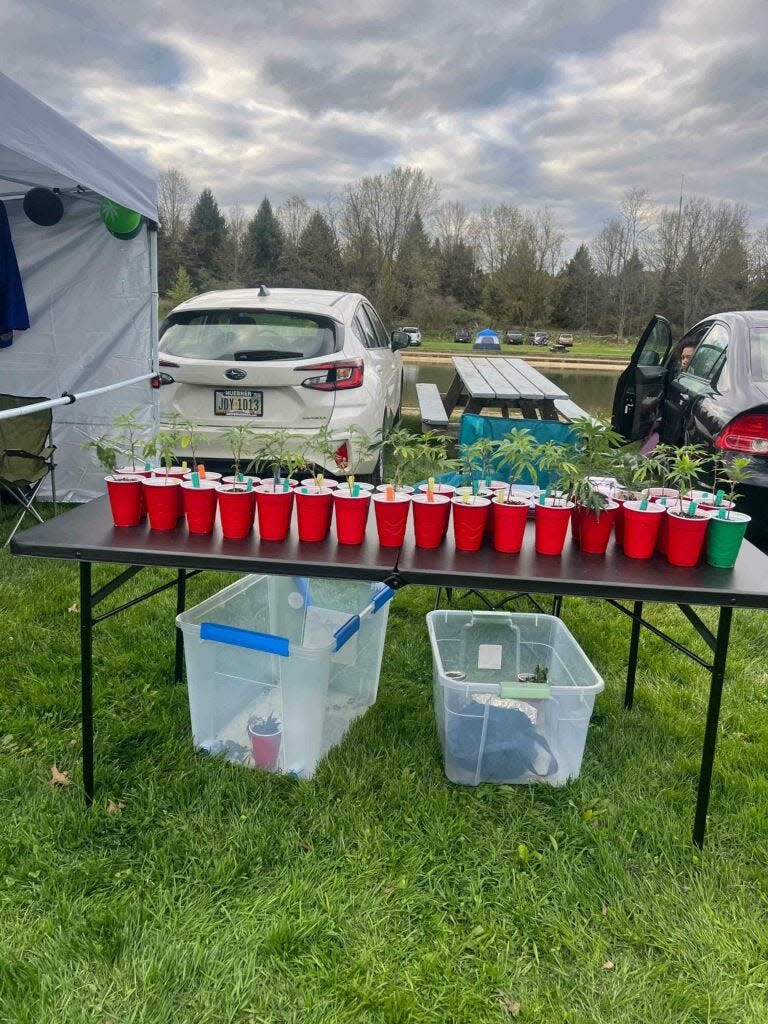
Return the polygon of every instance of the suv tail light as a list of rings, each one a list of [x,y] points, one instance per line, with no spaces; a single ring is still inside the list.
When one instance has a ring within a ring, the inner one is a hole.
[[[768,414],[751,413],[739,416],[726,426],[715,439],[714,444],[717,449],[746,453],[752,455],[768,455]]]
[[[311,389],[323,391],[331,391],[346,390],[361,387],[363,383],[364,367],[362,360],[357,360],[323,363],[308,367],[302,367],[296,368],[304,372],[315,373],[322,372],[321,376],[306,377],[301,383],[302,386]]]
[[[347,466],[349,462],[349,449],[346,441],[343,441],[334,454],[334,460],[336,464],[340,469]]]
[[[160,372],[150,380],[151,387],[154,389],[158,389],[162,386],[175,383],[174,378],[164,372]],[[164,366],[168,364],[160,364]]]

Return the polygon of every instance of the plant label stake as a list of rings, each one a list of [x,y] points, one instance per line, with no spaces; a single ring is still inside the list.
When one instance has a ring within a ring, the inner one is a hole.
[[[188,469],[188,464],[186,460],[183,460],[181,466],[182,471],[186,472]]]
[[[289,491],[290,487],[289,486],[288,479],[284,478],[282,482],[282,491],[285,492]]]
[[[695,501],[691,501],[688,507],[687,514],[688,517],[695,517],[697,508],[697,504]]]
[[[386,492],[385,491],[387,501],[394,501],[395,497],[395,493],[393,485],[387,485]]]
[[[316,480],[316,485],[319,489],[323,487],[324,479],[324,474],[321,473],[316,475],[315,482]]]
[[[725,496],[725,492],[721,489],[718,489],[715,496],[715,503],[714,501],[715,506],[720,506]]]
[[[349,488],[351,492],[355,486],[355,478],[353,474],[350,474],[347,478],[347,483]]]
[[[547,487],[541,492],[540,496],[539,501],[541,505],[545,505],[549,492],[549,488]]]
[[[721,508],[718,512],[718,518],[721,519],[726,519],[726,514],[727,510],[725,508]]]
[[[352,497],[356,498],[359,497],[360,491],[359,484],[355,483],[352,487],[351,492]]]
[[[150,472],[152,468],[151,465],[150,461],[145,461],[144,466],[144,471],[146,472]]]
[[[198,463],[198,473],[201,479],[205,479],[206,474],[205,471],[205,467],[203,463]]]
[[[246,490],[247,492],[251,492],[253,488],[253,479],[249,477],[249,478],[246,484]]]
[[[194,488],[200,488],[200,477],[198,472],[193,472],[191,478],[192,483]]]
[[[640,504],[640,510],[645,512],[648,508],[648,500],[647,498],[643,498]]]
[[[468,504],[470,495],[466,492],[462,494],[462,503],[464,504]]]
[[[244,478],[243,472],[239,471],[236,478],[238,482],[242,482]]]
[[[427,496],[427,500],[430,502],[434,502],[434,495],[435,481],[434,477],[428,477]]]

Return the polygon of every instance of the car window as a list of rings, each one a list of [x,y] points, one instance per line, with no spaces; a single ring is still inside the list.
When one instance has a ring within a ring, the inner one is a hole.
[[[726,361],[729,333],[728,329],[722,324],[716,323],[705,336],[694,353],[687,369],[688,374],[705,381],[712,383],[719,375]]]
[[[753,379],[761,381],[768,381],[768,328],[760,327],[750,329],[750,351],[751,373]]]
[[[378,339],[379,347],[389,347],[389,337],[384,326],[373,308],[366,304],[364,308],[372,327]],[[418,328],[406,328],[405,331],[410,331],[417,332]]]
[[[161,353],[189,358],[229,361],[260,361],[282,359],[304,359],[327,355],[337,351],[340,341],[333,321],[324,317],[288,312],[236,309],[182,312],[170,315],[163,325],[159,347]]]
[[[657,320],[645,341],[638,355],[637,364],[644,366],[660,366],[666,355],[670,338],[668,325],[664,322]]]
[[[373,328],[364,312],[362,305],[358,310],[353,320],[353,327],[358,338],[367,348],[374,349],[379,347],[378,339]]]

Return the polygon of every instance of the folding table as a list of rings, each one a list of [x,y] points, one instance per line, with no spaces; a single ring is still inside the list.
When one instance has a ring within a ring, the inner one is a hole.
[[[113,527],[107,499],[100,498],[17,535],[11,545],[12,553],[78,561],[80,573],[80,635],[84,789],[89,804],[94,794],[92,662],[92,626],[170,587],[177,587],[177,611],[184,611],[186,580],[205,569],[382,581],[395,588],[411,584],[452,587],[457,586],[556,595],[558,612],[563,595],[602,599],[632,619],[624,707],[632,708],[641,629],[646,628],[709,672],[711,679],[693,833],[694,843],[703,845],[733,609],[741,607],[768,609],[768,557],[745,541],[734,570],[701,567],[678,569],[657,556],[648,561],[629,560],[612,543],[605,557],[585,555],[568,543],[561,558],[535,555],[532,524],[528,524],[523,549],[519,555],[499,555],[488,544],[474,554],[455,551],[450,535],[438,550],[419,550],[408,537],[400,550],[379,547],[372,514],[364,543],[358,547],[339,546],[333,535],[320,544],[302,543],[293,532],[284,543],[263,542],[254,534],[242,541],[225,541],[217,530],[209,537],[190,536],[183,522],[169,533],[152,532],[146,525],[124,530]],[[713,653],[711,663],[643,617],[644,602],[676,605]],[[145,567],[171,567],[177,569],[177,579],[158,585],[142,595],[97,615],[94,608]],[[118,563],[129,566],[94,592],[90,571],[94,562]],[[693,604],[719,608],[718,626],[714,634],[693,608]],[[176,678],[181,679],[183,649],[176,633]]]

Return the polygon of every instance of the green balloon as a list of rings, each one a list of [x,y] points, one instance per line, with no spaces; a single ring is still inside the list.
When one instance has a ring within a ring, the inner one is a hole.
[[[142,221],[141,215],[108,199],[103,199],[99,207],[101,219],[109,231],[116,237],[123,239],[129,239],[136,236],[141,227]]]

